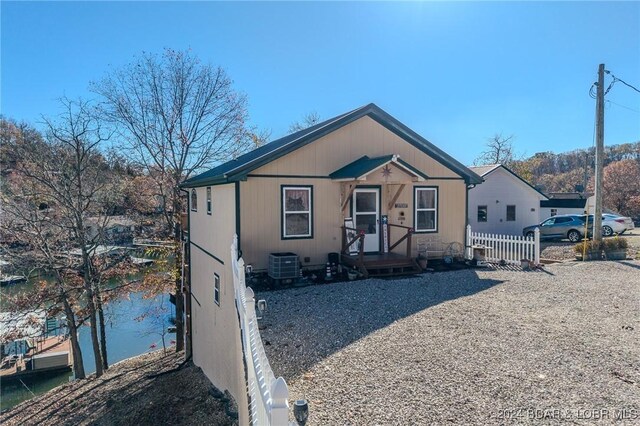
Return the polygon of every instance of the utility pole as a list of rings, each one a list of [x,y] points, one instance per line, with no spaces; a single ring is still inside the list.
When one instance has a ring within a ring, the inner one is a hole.
[[[584,175],[583,179],[582,196],[584,197],[585,193],[587,192],[588,182],[589,161],[589,153],[588,150],[585,154]]]
[[[597,99],[596,108],[597,121],[596,122],[596,141],[595,164],[595,206],[593,230],[593,239],[596,244],[602,241],[602,214],[603,170],[604,138],[604,79],[605,65],[600,63],[598,71]]]

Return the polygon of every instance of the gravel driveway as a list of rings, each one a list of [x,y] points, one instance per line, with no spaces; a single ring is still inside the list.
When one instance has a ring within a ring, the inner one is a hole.
[[[375,279],[262,293],[257,296],[268,301],[268,310],[262,322],[262,334],[275,375],[283,375],[289,384],[291,399],[305,396],[310,402],[310,423],[316,425],[431,424],[435,423],[480,424],[577,422],[590,423],[598,416],[601,422],[612,423],[616,414],[627,418],[618,424],[640,423],[640,261],[573,263],[549,265],[544,272],[485,270],[467,270],[392,280]]]

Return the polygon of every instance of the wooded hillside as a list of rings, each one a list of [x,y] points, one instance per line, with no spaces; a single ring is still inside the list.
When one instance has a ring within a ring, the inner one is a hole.
[[[511,168],[536,187],[546,193],[561,192],[593,192],[593,180],[595,160],[595,147],[588,149],[576,150],[563,153],[541,152],[522,160],[515,160],[510,163]],[[604,201],[605,207],[636,218],[640,216],[640,141],[605,147],[604,168]]]

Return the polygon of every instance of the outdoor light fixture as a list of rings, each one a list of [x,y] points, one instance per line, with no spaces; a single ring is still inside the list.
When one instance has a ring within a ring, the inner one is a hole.
[[[308,420],[309,410],[308,403],[306,399],[300,399],[295,401],[293,410],[295,419],[299,426],[304,426]]]
[[[257,312],[256,319],[260,320],[262,319],[267,308],[267,304],[266,300],[262,299],[259,299],[256,304],[256,308]]]

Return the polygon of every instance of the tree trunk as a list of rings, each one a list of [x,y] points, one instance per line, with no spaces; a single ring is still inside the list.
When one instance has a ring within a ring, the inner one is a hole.
[[[90,284],[86,284],[87,297],[87,301],[89,310],[90,324],[90,330],[93,350],[96,367],[96,377],[100,377],[103,373],[103,365],[98,335],[97,324],[96,309],[94,301],[94,293],[92,288]]]
[[[176,316],[175,320],[176,330],[176,351],[182,351],[184,348],[184,324],[183,320],[184,306],[182,287],[182,278],[181,276],[182,270],[181,266],[183,262],[179,238],[176,242],[175,259],[175,267],[178,268],[178,274],[176,274],[175,288]]]
[[[75,315],[65,295],[62,296],[67,325],[70,336],[73,361],[73,371],[76,379],[85,379],[85,372],[81,348],[78,339],[78,334],[77,325],[75,319]]]
[[[106,334],[104,317],[103,306],[100,291],[99,285],[96,292],[96,306],[98,315],[99,323],[100,339],[100,343],[102,363],[104,371],[108,370],[108,362],[107,351]]]
[[[184,302],[182,288],[182,264],[183,262],[181,246],[182,232],[182,219],[181,221],[182,206],[179,189],[176,185],[173,193],[174,241],[175,264],[174,266],[177,270],[175,284],[175,288],[176,316],[175,320],[176,330],[176,352],[184,350],[184,339],[185,339],[183,318],[184,314]]]

